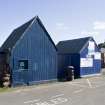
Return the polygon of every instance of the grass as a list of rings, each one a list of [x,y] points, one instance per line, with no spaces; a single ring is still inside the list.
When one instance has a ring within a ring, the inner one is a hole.
[[[0,92],[4,92],[8,90],[10,88],[0,88]]]
[[[7,92],[9,92],[15,89],[12,88],[0,88],[0,93]]]
[[[0,89],[0,93],[12,92],[15,91],[20,90],[29,89],[39,87],[43,86],[41,87],[45,86],[49,86],[47,85],[51,84],[55,83],[54,84],[59,82],[54,81],[51,81],[49,82],[43,83],[39,83],[34,85],[26,86],[19,86],[18,88],[18,86],[14,88],[15,87],[5,88],[7,87],[1,88]]]

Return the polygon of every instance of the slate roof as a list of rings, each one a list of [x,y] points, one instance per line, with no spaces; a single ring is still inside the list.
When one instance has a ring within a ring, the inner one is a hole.
[[[33,22],[34,20],[34,22],[37,21],[44,31],[48,37],[49,39],[53,44],[56,50],[56,47],[50,36],[42,23],[38,16],[35,16],[35,17],[31,19],[31,20],[19,27],[14,30],[3,44],[1,47],[2,50],[6,50],[4,49],[9,50],[11,51],[13,47],[14,47],[17,42],[28,28]]]
[[[71,40],[61,41],[57,44],[57,47],[58,53],[67,54],[72,53],[72,54],[76,53],[80,53],[81,50],[92,37],[87,37],[83,38],[75,39]]]

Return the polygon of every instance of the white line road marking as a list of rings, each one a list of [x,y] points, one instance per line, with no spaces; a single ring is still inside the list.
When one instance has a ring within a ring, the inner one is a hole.
[[[92,87],[92,85],[90,81],[88,80],[90,79],[86,79],[88,84],[91,89]]]
[[[34,103],[40,101],[40,99],[35,99],[37,100],[33,100],[25,101],[24,104]]]
[[[74,91],[74,93],[79,93],[83,91],[83,89],[78,90]]]
[[[64,96],[64,94],[61,94],[53,96],[52,95],[51,99],[59,97]]]
[[[64,103],[68,101],[68,99],[67,98],[59,97],[58,98],[52,99],[46,101],[40,102],[35,103],[35,105],[56,105]]]
[[[56,105],[60,104],[65,103],[70,100],[69,99],[69,98],[64,97],[63,98],[64,94],[59,94],[54,96],[53,96],[45,101],[43,100],[38,99],[34,100],[30,100],[23,103],[25,104],[30,105]]]
[[[84,85],[73,83],[69,83],[72,85],[78,86],[81,87],[85,87],[86,89],[86,86]]]
[[[63,103],[68,101],[68,99],[67,98],[59,97],[51,100],[49,101],[52,102],[54,105]]]

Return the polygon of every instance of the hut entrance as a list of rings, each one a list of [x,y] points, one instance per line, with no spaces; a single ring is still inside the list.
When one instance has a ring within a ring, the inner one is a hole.
[[[10,86],[10,67],[8,61],[8,57],[9,57],[7,53],[5,52],[0,52],[0,87],[6,87]]]

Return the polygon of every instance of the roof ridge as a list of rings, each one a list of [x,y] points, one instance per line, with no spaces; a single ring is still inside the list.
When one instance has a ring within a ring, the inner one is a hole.
[[[85,47],[86,46],[87,46],[89,40],[94,38],[92,37],[90,37],[85,44],[81,49],[80,52],[82,52]]]
[[[84,37],[71,39],[69,40],[64,40],[58,42],[64,42],[76,40],[89,38],[94,38],[91,36],[87,37]]]
[[[47,30],[43,24],[41,20],[38,16],[36,16],[36,20],[37,20],[39,24],[47,35],[47,36],[52,43],[56,50],[57,50],[56,46],[50,35]]]
[[[27,31],[34,22],[37,22],[46,34],[46,35],[52,43],[56,50],[57,50],[57,49],[54,42],[53,41],[50,36],[43,24],[38,16],[36,16],[27,22],[18,27],[19,28],[14,29],[7,39],[5,41],[2,46],[1,45],[2,50],[7,49],[12,50],[15,45],[17,44],[19,39],[23,36],[24,36],[24,33],[27,32]]]
[[[2,45],[1,48],[4,49],[10,49],[8,48],[12,49],[15,44],[16,44],[19,39],[24,33],[30,25],[37,17],[36,15],[35,17],[30,20],[27,22],[26,22],[12,31],[12,32],[5,41]],[[10,40],[12,40],[11,42],[10,44]]]
[[[84,37],[86,38],[81,38],[74,40],[62,41],[57,44],[58,52],[63,53],[78,53],[82,50],[83,46],[87,45],[86,44],[90,39],[90,38],[94,39],[91,37]]]
[[[21,25],[14,29],[15,30],[19,29],[20,28],[26,24],[30,22],[29,26],[32,22],[33,22],[36,16],[34,17],[30,20],[26,22],[25,22]],[[28,27],[27,26],[27,28],[28,28]]]

